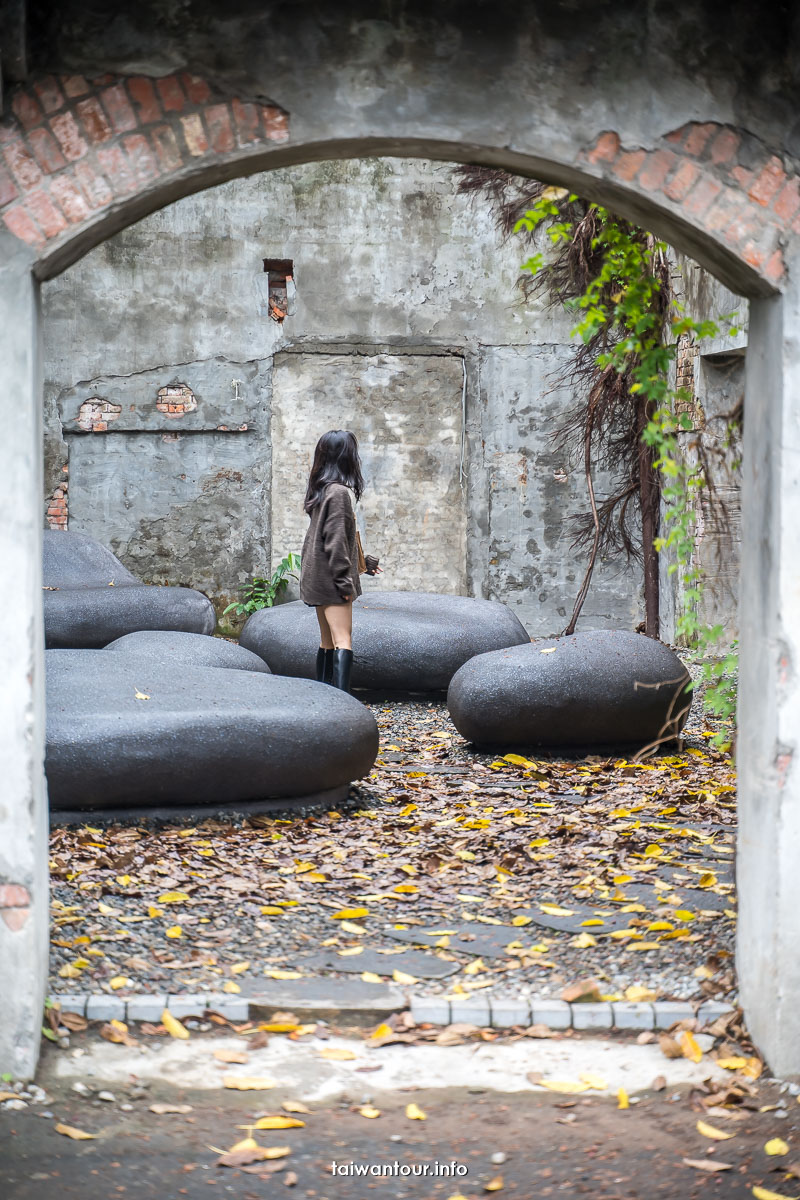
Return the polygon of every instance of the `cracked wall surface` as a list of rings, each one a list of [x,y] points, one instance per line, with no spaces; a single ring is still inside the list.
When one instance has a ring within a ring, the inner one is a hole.
[[[44,288],[46,483],[51,522],[62,521],[66,501],[52,499],[68,475],[69,526],[109,544],[134,572],[151,582],[189,584],[211,595],[220,613],[246,577],[264,570],[302,542],[304,477],[315,438],[331,425],[351,424],[364,439],[369,488],[363,504],[367,540],[383,558],[386,574],[367,586],[449,591],[496,598],[510,605],[533,635],[562,629],[583,572],[583,557],[570,548],[569,517],[587,504],[582,472],[554,455],[550,435],[572,396],[554,381],[569,352],[571,318],[534,300],[524,304],[515,285],[524,248],[499,236],[487,206],[456,194],[451,166],[416,160],[375,159],[316,163],[232,182],[175,204],[112,238]],[[583,626],[636,625],[641,614],[639,571],[601,562],[585,610]],[[292,259],[294,295],[284,322],[270,319],[264,259]]]

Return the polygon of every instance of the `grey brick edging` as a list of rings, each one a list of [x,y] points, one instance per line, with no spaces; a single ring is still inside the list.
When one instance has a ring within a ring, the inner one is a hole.
[[[697,1018],[702,1026],[733,1010],[733,1005],[714,1001],[695,1002],[683,1001],[571,1003],[547,997],[475,996],[448,999],[439,995],[411,995],[406,1005],[417,1023],[443,1026],[464,1022],[486,1028],[502,1029],[540,1024],[555,1030],[572,1029],[583,1031],[622,1031],[665,1030],[680,1020]],[[265,1001],[221,993],[185,994],[143,994],[125,997],[99,993],[52,995],[51,1001],[60,1004],[62,1010],[100,1021],[118,1020],[159,1022],[165,1007],[177,1017],[202,1016],[207,1011],[213,1011],[232,1021],[246,1021],[252,1015],[251,1008],[263,1010]],[[292,1006],[305,1015],[312,1015],[315,1007],[295,1000]],[[342,1007],[341,1015],[346,1018],[347,1010]]]

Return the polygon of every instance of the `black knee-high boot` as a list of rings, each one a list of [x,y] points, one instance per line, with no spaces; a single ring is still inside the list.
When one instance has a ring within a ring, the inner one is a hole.
[[[333,649],[325,649],[321,647],[317,651],[316,668],[316,680],[322,682],[331,684],[333,675],[333,659],[334,653]]]
[[[348,693],[351,689],[350,684],[353,655],[352,650],[336,648],[333,652],[333,676],[332,680],[333,686]]]

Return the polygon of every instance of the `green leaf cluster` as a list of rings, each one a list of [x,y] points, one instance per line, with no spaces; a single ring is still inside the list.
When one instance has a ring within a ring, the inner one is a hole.
[[[270,578],[255,576],[241,587],[241,600],[232,602],[226,608],[223,615],[233,612],[240,616],[248,616],[261,609],[272,607],[287,588],[289,578],[297,578],[301,563],[300,555],[290,552],[280,562]]]
[[[602,206],[593,206],[599,219],[592,247],[599,252],[600,265],[580,296],[567,302],[578,318],[572,333],[586,344],[600,334],[597,366],[630,375],[630,393],[646,401],[648,418],[641,439],[654,450],[655,466],[660,475],[665,533],[654,541],[657,551],[669,550],[672,561],[669,570],[680,574],[683,603],[676,630],[700,663],[706,709],[725,720],[735,714],[737,661],[736,645],[711,663],[706,658],[721,641],[722,628],[705,624],[699,616],[705,584],[702,571],[693,561],[697,495],[708,484],[702,465],[683,452],[680,438],[694,426],[689,411],[693,398],[689,392],[670,385],[670,368],[676,357],[678,339],[687,334],[697,342],[718,336],[721,328],[713,321],[692,319],[671,296],[666,331],[656,261],[667,249],[665,244],[620,220]],[[515,230],[533,233],[542,226],[553,246],[571,238],[576,230],[567,206],[577,198],[562,189],[547,188],[533,207],[518,221]],[[544,255],[536,253],[522,267],[537,274],[545,266]],[[724,319],[728,335],[737,333],[733,314]]]

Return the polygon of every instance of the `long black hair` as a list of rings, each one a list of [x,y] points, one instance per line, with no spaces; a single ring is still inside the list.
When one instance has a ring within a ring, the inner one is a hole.
[[[322,435],[316,446],[304,503],[304,511],[309,514],[320,503],[326,486],[335,482],[351,488],[357,501],[361,498],[364,486],[357,440],[352,432],[345,430],[331,430]]]

